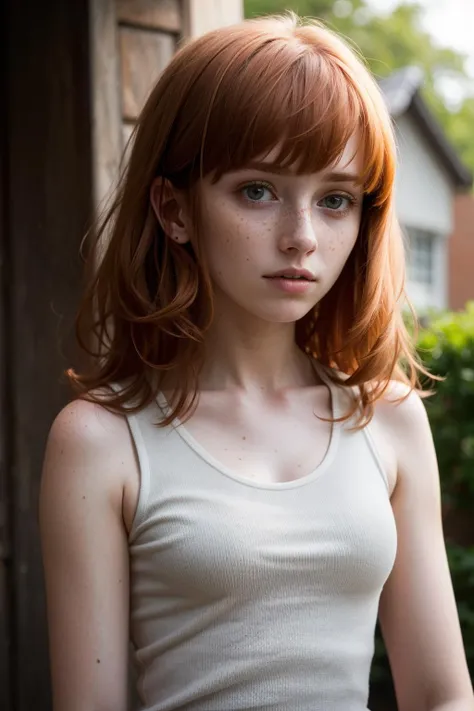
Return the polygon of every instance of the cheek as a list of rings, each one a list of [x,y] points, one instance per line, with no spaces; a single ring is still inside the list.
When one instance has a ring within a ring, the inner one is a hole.
[[[324,247],[325,251],[332,260],[340,258],[345,260],[352,250],[357,240],[359,229],[359,220],[349,221],[345,222],[341,219],[341,224],[336,224],[327,230]]]
[[[272,234],[273,228],[271,220],[265,217],[249,215],[224,201],[222,204],[216,204],[211,211],[208,211],[203,230],[203,243],[209,265],[220,269],[233,268],[238,264],[246,264],[252,262],[256,250],[262,248],[265,238]]]

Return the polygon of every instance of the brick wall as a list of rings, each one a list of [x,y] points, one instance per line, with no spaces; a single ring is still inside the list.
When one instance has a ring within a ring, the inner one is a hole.
[[[449,241],[449,275],[448,282],[449,308],[456,310],[462,309],[468,300],[474,300],[474,194],[458,195],[454,206],[454,231]]]

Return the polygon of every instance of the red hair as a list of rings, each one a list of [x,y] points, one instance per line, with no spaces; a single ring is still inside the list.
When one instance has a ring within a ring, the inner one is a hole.
[[[378,86],[359,57],[342,39],[316,21],[301,21],[292,13],[279,17],[263,18],[216,30],[188,43],[174,56],[151,93],[135,127],[129,157],[111,205],[94,232],[101,260],[93,249],[89,257],[91,273],[78,316],[78,341],[92,358],[84,372],[68,371],[68,376],[77,393],[122,412],[131,401],[136,411],[153,400],[167,372],[179,373],[179,386],[169,419],[188,416],[196,400],[198,376],[202,361],[202,343],[213,316],[212,284],[199,247],[199,181],[210,174],[216,180],[227,171],[244,167],[253,159],[281,147],[276,162],[281,166],[297,165],[300,172],[317,172],[337,161],[350,137],[357,131],[364,157],[364,200],[358,240],[336,283],[311,312],[295,324],[297,345],[334,370],[333,378],[347,386],[358,386],[363,422],[372,416],[374,402],[383,394],[391,379],[403,381],[412,389],[418,384],[418,371],[425,372],[419,363],[401,317],[404,298],[404,253],[402,235],[394,213],[394,186],[396,151],[390,117]],[[150,204],[150,187],[159,175],[189,193],[197,230],[191,245],[177,245],[165,236]],[[112,383],[120,383],[123,391],[99,396]]]

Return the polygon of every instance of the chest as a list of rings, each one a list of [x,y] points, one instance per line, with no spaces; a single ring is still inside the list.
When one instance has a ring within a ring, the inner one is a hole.
[[[332,400],[328,388],[322,386],[307,389],[307,391],[262,401],[257,398],[238,398],[223,394],[219,395],[205,393],[201,398],[197,409],[184,426],[187,436],[213,459],[242,477],[262,483],[280,483],[302,478],[314,471],[324,460],[330,445],[334,427],[329,420],[332,416]]]
[[[258,596],[281,595],[286,599],[303,593],[313,600],[316,593],[322,596],[368,594],[381,589],[392,567],[396,548],[396,530],[386,487],[373,461],[364,454],[364,446],[360,434],[351,442],[342,437],[339,450],[331,465],[315,477],[302,481],[273,486],[247,485],[235,478],[225,476],[192,451],[184,448],[176,433],[167,440],[168,446],[175,454],[175,465],[167,454],[166,445],[161,448],[166,466],[160,466],[155,501],[152,487],[149,505],[135,534],[132,549],[132,570],[143,572],[143,564],[149,571],[149,586],[160,585],[162,595],[171,589],[186,598],[190,591],[205,600],[244,596],[251,590]]]

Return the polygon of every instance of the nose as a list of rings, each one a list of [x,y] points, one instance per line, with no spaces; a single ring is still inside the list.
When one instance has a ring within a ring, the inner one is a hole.
[[[292,251],[307,254],[311,253],[317,249],[318,244],[312,212],[311,208],[300,208],[289,211],[285,220],[282,221],[279,247],[281,251],[287,253]]]

